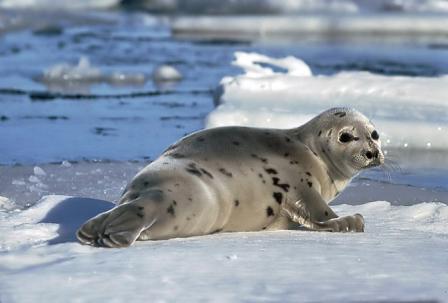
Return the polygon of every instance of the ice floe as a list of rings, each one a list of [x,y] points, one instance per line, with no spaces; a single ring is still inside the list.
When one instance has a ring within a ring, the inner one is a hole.
[[[86,218],[111,208],[113,204],[105,201],[64,196],[47,196],[31,208],[20,211],[0,211],[0,298],[2,302],[59,302],[74,299],[81,301],[144,301],[148,299],[155,302],[176,301],[246,302],[251,301],[329,301],[336,302],[361,301],[371,298],[382,301],[446,301],[448,238],[448,205],[441,203],[422,203],[412,206],[392,206],[387,202],[378,201],[359,205],[338,205],[333,208],[341,215],[362,213],[366,221],[366,233],[333,233],[290,231],[216,234],[194,238],[139,242],[132,247],[124,249],[106,249],[83,246],[76,242],[74,232]]]
[[[362,0],[292,0],[285,1],[271,0],[242,0],[238,1],[230,0],[191,0],[187,1],[177,0],[157,0],[149,1],[123,0],[124,5],[138,6],[153,11],[186,14],[184,13],[193,14],[295,14],[307,12],[334,13],[380,12],[444,12],[448,11],[448,4],[442,0],[379,0],[374,1]]]
[[[76,65],[68,63],[61,63],[50,67],[43,72],[42,81],[52,90],[64,90],[72,88],[76,88],[81,89],[90,85],[98,83],[107,83],[113,85],[143,85],[146,81],[146,76],[142,73],[126,73],[117,71],[110,73],[106,73],[91,64],[89,58],[82,56]]]
[[[226,77],[221,80],[220,94],[217,98],[218,107],[207,117],[207,127],[235,125],[282,128],[290,128],[299,126],[327,108],[339,106],[354,107],[369,116],[380,131],[384,146],[423,149],[448,149],[448,106],[445,99],[448,94],[448,76],[430,78],[420,77],[388,76],[374,74],[366,72],[341,72],[334,75],[312,75],[302,60],[290,57],[282,59],[269,58],[260,54],[236,52],[234,64],[244,70],[242,74],[232,77]],[[284,72],[274,71],[270,66],[284,69]]]
[[[0,3],[0,7],[5,8],[28,9],[50,9],[54,10],[61,9],[93,9],[91,8],[100,9],[109,8],[116,5],[121,1],[117,0],[82,0],[78,1],[64,0],[55,1],[49,0],[2,0]]]
[[[335,41],[341,40],[356,41],[378,41],[446,43],[446,35],[448,31],[448,22],[447,13],[442,14],[322,14],[315,14],[268,16],[181,16],[174,19],[172,23],[172,32],[177,36],[198,39],[222,39],[258,41],[285,41],[309,39],[328,41],[329,37]]]
[[[182,74],[174,67],[170,65],[161,65],[156,68],[153,73],[153,77],[154,81],[159,82],[161,82],[178,81],[182,79]]]

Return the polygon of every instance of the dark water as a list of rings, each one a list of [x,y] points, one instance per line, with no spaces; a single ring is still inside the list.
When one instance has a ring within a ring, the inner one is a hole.
[[[324,41],[301,41],[275,43],[208,39],[191,40],[176,38],[171,33],[166,19],[142,14],[119,12],[53,15],[25,14],[21,25],[2,31],[0,47],[0,161],[0,194],[22,203],[33,201],[45,194],[55,193],[76,195],[83,194],[98,198],[115,199],[121,189],[137,170],[160,153],[168,145],[182,136],[204,127],[204,118],[214,108],[213,97],[215,89],[224,76],[233,75],[241,72],[230,64],[235,51],[252,51],[274,56],[295,55],[308,63],[315,74],[329,74],[357,70],[389,75],[436,77],[448,73],[448,49],[420,43],[388,43],[380,46],[366,42]],[[448,187],[447,168],[443,153],[406,156],[396,150],[392,155],[397,164],[385,174],[380,170],[361,175],[356,182],[361,186],[395,185],[384,197],[401,203],[396,192],[405,192],[403,186],[427,190],[419,197],[419,201],[444,199]],[[82,56],[89,59],[90,67],[100,71],[101,76],[77,81],[66,81],[62,79],[45,79],[43,72],[60,63],[76,65]],[[161,64],[168,64],[178,69],[183,77],[181,81],[170,83],[158,83],[152,80],[152,72]],[[50,172],[37,182],[34,178],[33,166],[41,166]],[[94,180],[102,182],[86,187],[84,176],[94,176]],[[59,164],[67,159],[74,164],[69,169]]]

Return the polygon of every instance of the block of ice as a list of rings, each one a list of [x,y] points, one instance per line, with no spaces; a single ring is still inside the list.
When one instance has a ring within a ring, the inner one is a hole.
[[[448,76],[431,78],[419,77],[387,76],[363,72],[342,72],[331,76],[313,75],[304,62],[295,58],[272,59],[252,53],[248,54],[236,53],[236,60],[232,63],[244,70],[243,74],[222,79],[217,102],[219,106],[207,116],[206,127],[237,125],[280,128],[290,128],[299,126],[326,109],[338,106],[354,107],[369,116],[377,126],[383,139],[383,144],[387,147],[399,147],[423,149],[448,149],[448,105],[445,100],[448,93]],[[263,63],[268,63],[285,69],[286,73],[279,73],[260,65],[260,57]],[[296,74],[295,70],[300,70],[304,72]]]
[[[154,81],[158,82],[171,81],[177,81],[183,78],[180,72],[174,67],[170,65],[161,65],[156,68],[153,73],[153,77]]]

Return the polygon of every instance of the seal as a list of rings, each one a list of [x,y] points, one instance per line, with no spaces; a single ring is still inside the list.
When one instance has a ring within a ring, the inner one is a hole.
[[[364,220],[361,214],[339,217],[328,205],[346,186],[354,176],[362,170],[383,164],[384,158],[378,132],[369,120],[357,110],[346,108],[335,108],[325,111],[301,127],[290,129],[269,129],[245,127],[222,127],[198,131],[181,139],[166,150],[161,156],[138,173],[126,188],[116,207],[89,220],[78,230],[77,237],[81,243],[97,246],[114,247],[126,247],[138,240],[156,240],[203,235],[220,232],[253,231],[287,229],[298,224],[309,230],[340,232],[364,232]]]

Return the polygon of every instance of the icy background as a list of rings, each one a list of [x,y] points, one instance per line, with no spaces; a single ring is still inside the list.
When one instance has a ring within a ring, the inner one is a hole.
[[[319,1],[201,1],[93,1],[0,0],[0,302],[45,302],[140,301],[165,302],[192,301],[230,302],[365,301],[448,301],[448,237],[448,119],[448,3],[442,0],[376,1],[349,0]],[[285,128],[299,125],[326,108],[336,106],[354,106],[369,116],[379,129],[389,161],[386,170],[376,169],[360,174],[334,203],[337,214],[362,213],[366,219],[365,234],[333,234],[296,231],[224,234],[196,238],[142,243],[124,250],[90,248],[74,243],[73,231],[88,217],[111,207],[133,175],[179,137],[201,128],[225,125],[248,125]]]

